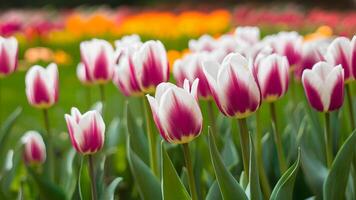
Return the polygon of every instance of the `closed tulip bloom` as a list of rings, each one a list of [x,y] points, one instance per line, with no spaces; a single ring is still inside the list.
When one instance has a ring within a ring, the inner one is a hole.
[[[242,41],[246,42],[251,45],[258,43],[260,39],[260,31],[258,27],[250,26],[245,26],[241,27],[237,27],[235,31],[235,36],[238,40],[242,40]]]
[[[252,63],[249,63],[245,57],[237,53],[230,53],[223,61],[221,65],[216,62],[203,62],[204,69],[204,73],[207,78],[209,87],[214,99],[222,113],[227,116],[240,118],[244,118],[255,112],[259,108],[261,101],[261,94],[257,82],[256,82],[252,72]]]
[[[328,62],[335,66],[340,64],[344,70],[345,81],[348,82],[354,79],[352,61],[352,56],[351,49],[352,51],[351,42],[348,38],[344,37],[338,37],[330,44],[327,50],[326,57],[327,62]],[[355,40],[354,38],[353,41]]]
[[[217,48],[217,44],[218,45],[216,41],[212,36],[208,35],[204,34],[206,35],[202,35],[201,37],[196,40],[191,39],[189,42],[189,49],[193,52],[197,52],[206,51],[210,52]]]
[[[135,53],[133,57],[133,62],[135,66],[135,71],[139,85],[142,91],[146,93],[154,92],[155,89],[158,84],[168,81],[169,77],[169,67],[167,55],[166,51],[163,45],[160,41],[155,41],[151,40],[144,43]]]
[[[4,38],[0,36],[0,78],[4,76],[6,76],[12,73],[16,70],[17,66],[18,58],[18,44],[17,40],[13,37],[8,38]]]
[[[91,39],[93,40],[81,42],[80,47],[81,58],[81,62],[84,64],[85,70],[86,75],[92,83],[102,84],[106,83],[112,79],[114,69],[115,59],[114,52],[113,48],[110,43],[104,40],[96,39]]]
[[[263,100],[270,102],[277,100],[283,96],[287,92],[289,79],[289,65],[287,60],[285,56],[281,56],[277,54],[272,54],[262,58],[256,66],[256,70],[255,71],[257,80],[260,87],[261,93]]]
[[[304,70],[302,77],[302,81],[304,88],[305,93],[310,105],[315,109],[321,112],[326,112],[333,111],[338,109],[342,106],[344,97],[344,71],[341,65],[334,66],[331,64],[324,62],[319,62],[314,65],[312,69],[308,69]]]
[[[68,130],[72,144],[76,151],[82,154],[93,154],[101,150],[104,144],[105,134],[105,125],[102,117],[97,110],[88,111],[82,115],[77,108],[71,108],[71,115],[65,114],[65,118],[67,125]]]
[[[174,64],[173,69],[173,74],[176,80],[178,85],[182,87],[184,83],[185,79],[187,79],[191,84],[197,78],[199,79],[198,92],[199,97],[205,98],[209,98],[211,95],[207,80],[203,71],[202,62],[209,61],[209,60],[213,60],[215,59],[211,57],[210,53],[204,52],[198,52],[190,54],[189,54],[185,56],[181,59],[177,59]]]
[[[77,77],[81,83],[85,85],[89,85],[93,83],[92,82],[90,78],[89,79],[87,72],[86,74],[86,70],[84,64],[80,62],[77,67],[76,73],[77,75]]]
[[[32,106],[39,108],[48,108],[55,104],[58,100],[58,72],[57,65],[51,62],[46,69],[38,65],[31,67],[28,71],[26,75],[25,81],[26,85],[26,93],[28,101]]]
[[[24,145],[24,159],[26,163],[30,165],[35,164],[42,164],[45,162],[46,158],[46,147],[41,135],[38,132],[34,131],[28,131],[22,136],[21,140]]]
[[[118,64],[120,60],[121,56],[123,56],[128,50],[131,51],[130,49],[136,49],[142,45],[142,44],[141,40],[139,36],[135,34],[131,35],[123,36],[120,40],[116,40],[115,43],[116,50],[115,51],[115,63]]]
[[[148,100],[150,104],[155,123],[162,137],[168,142],[178,144],[188,143],[201,134],[202,124],[202,114],[197,99],[197,95],[198,79],[196,79],[191,86],[187,79],[184,83],[184,88],[180,88],[171,83],[163,83],[159,84],[154,97],[147,95]]]

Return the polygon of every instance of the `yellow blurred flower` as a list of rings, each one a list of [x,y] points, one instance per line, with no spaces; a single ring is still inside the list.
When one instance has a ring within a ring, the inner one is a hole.
[[[176,60],[180,58],[181,58],[182,55],[181,52],[180,52],[176,50],[168,50],[167,55],[170,68],[170,70],[173,70],[173,65]]]
[[[313,33],[309,34],[304,37],[304,40],[307,41],[319,39],[328,38],[332,36],[333,34],[333,29],[328,26],[321,26]]]
[[[25,51],[24,57],[24,61],[27,63],[31,64],[42,61],[43,62],[54,62],[58,64],[68,64],[71,60],[70,55],[65,52],[61,50],[55,51],[45,47],[33,47],[35,48],[30,48]]]

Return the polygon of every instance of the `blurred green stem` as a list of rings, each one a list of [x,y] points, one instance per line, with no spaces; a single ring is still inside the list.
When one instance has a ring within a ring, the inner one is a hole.
[[[221,142],[218,134],[216,123],[216,118],[213,107],[213,102],[212,100],[208,100],[208,106],[207,106],[209,121],[210,121],[209,125],[211,126],[213,135],[218,145],[219,150],[221,146]]]
[[[89,166],[89,170],[91,182],[91,190],[92,200],[97,200],[96,182],[96,179],[94,169],[94,165],[93,156],[89,154],[88,157]]]
[[[326,159],[328,168],[330,168],[332,164],[333,158],[332,149],[332,136],[330,128],[330,114],[327,112],[325,112],[325,116],[324,131],[325,151],[326,149]]]
[[[287,169],[287,165],[285,159],[281,138],[281,136],[278,128],[277,119],[277,115],[276,111],[275,104],[274,102],[271,102],[270,105],[271,119],[273,131],[273,134],[276,147],[280,170],[281,176]]]
[[[349,112],[351,125],[352,130],[351,133],[354,129],[355,131],[355,126],[354,111],[353,107],[352,98],[350,84],[346,84],[346,89],[348,104],[349,108]]]
[[[48,173],[49,177],[51,181],[54,181],[54,173],[55,169],[54,168],[54,151],[52,141],[52,135],[51,133],[49,120],[48,109],[45,108],[44,110],[43,108],[44,124],[47,134],[47,154],[48,154],[47,158],[48,162],[48,166],[46,169]]]
[[[198,199],[195,182],[195,178],[194,177],[192,164],[190,152],[189,145],[188,143],[184,143],[183,145],[182,143],[184,155],[186,167],[188,172],[189,185],[191,197],[192,197],[192,200],[196,200]]]
[[[239,126],[240,128],[240,132],[239,137],[240,135],[240,141],[242,156],[244,169],[247,180],[249,180],[249,135],[246,118],[240,118],[242,119],[238,119]]]
[[[260,177],[261,184],[262,190],[264,194],[264,199],[269,199],[269,198],[271,194],[271,190],[266,173],[264,167],[263,163],[262,144],[262,136],[263,136],[261,128],[261,118],[259,109],[256,113],[256,141],[256,150],[258,166]]]
[[[153,132],[152,133],[150,115],[151,115],[150,108],[147,98],[144,96],[142,100],[145,114],[146,126],[146,132],[148,137],[149,149],[150,159],[150,163],[151,169],[156,176],[158,177],[159,175],[159,170],[157,164],[157,153],[155,136]]]

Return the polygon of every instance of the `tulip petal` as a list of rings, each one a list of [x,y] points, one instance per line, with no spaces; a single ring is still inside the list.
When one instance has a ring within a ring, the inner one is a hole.
[[[326,56],[326,60],[331,63],[335,66],[341,64],[344,70],[345,81],[351,78],[352,78],[352,74],[350,60],[350,54],[351,50],[350,46],[350,42],[347,38],[343,37],[338,37],[331,43],[327,50]]]

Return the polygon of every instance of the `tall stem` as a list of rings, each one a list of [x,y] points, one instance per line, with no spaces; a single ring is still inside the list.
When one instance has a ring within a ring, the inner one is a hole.
[[[330,115],[327,111],[325,114],[324,132],[325,149],[326,151],[326,159],[328,168],[330,168],[332,164],[333,159],[332,148],[332,136],[330,128]]]
[[[265,198],[263,199],[269,199],[269,198],[271,194],[271,189],[268,180],[263,163],[262,146],[262,133],[261,126],[260,111],[257,111],[256,114],[256,138],[256,151],[257,157],[258,167],[260,178],[262,190]]]
[[[243,119],[238,119],[238,121],[240,128],[240,135],[239,133],[240,138],[240,142],[242,154],[242,155],[244,170],[248,181],[249,179],[249,136],[248,129],[247,125],[246,118],[241,118]]]
[[[152,131],[151,126],[151,122],[150,118],[151,114],[150,112],[150,108],[147,101],[146,97],[143,97],[143,105],[145,114],[146,126],[146,131],[148,138],[149,147],[150,159],[150,165],[153,172],[158,178],[159,174],[159,170],[157,164],[157,152],[155,139],[156,139],[154,134]]]
[[[281,138],[281,136],[279,132],[277,121],[277,116],[276,112],[275,103],[273,102],[270,103],[270,108],[272,120],[272,123],[274,139],[277,151],[278,158],[280,169],[281,174],[283,174],[287,169],[287,165],[285,159]]]
[[[91,182],[91,190],[92,200],[97,200],[96,182],[96,179],[94,169],[94,164],[92,155],[88,155],[89,169],[90,176]]]
[[[355,125],[354,112],[352,100],[351,91],[350,84],[346,84],[346,89],[348,102],[349,110],[350,119],[352,131],[355,129]]]
[[[213,102],[212,100],[208,100],[208,106],[207,106],[209,121],[210,121],[209,125],[211,126],[213,135],[215,139],[215,141],[217,142],[219,149],[221,145],[221,144],[217,129],[216,122],[216,118],[213,107]]]
[[[47,168],[50,180],[54,181],[54,155],[54,151],[52,143],[52,135],[51,133],[49,120],[48,109],[43,109],[44,123],[45,128],[47,133],[47,146],[48,158],[47,156],[48,162],[48,166]]]
[[[196,200],[198,199],[195,182],[195,178],[194,177],[192,164],[190,152],[188,143],[184,143],[183,145],[182,143],[184,155],[186,167],[188,172],[188,176],[189,182],[190,192],[192,199],[192,200]]]

